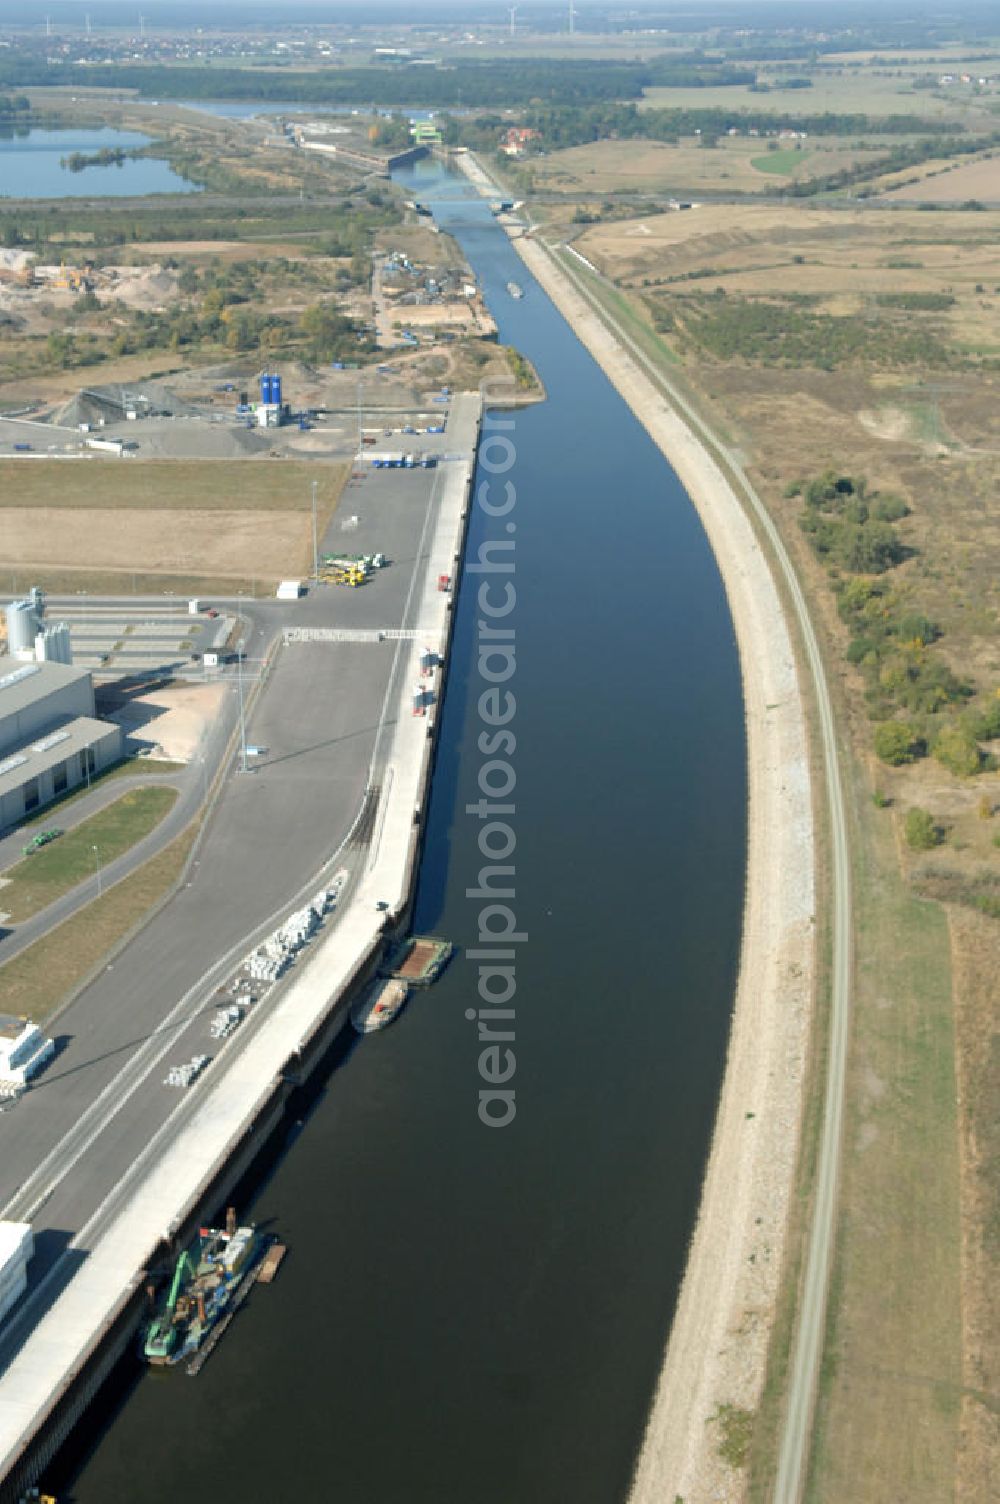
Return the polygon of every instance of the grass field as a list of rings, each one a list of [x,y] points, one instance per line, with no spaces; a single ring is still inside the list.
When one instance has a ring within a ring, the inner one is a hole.
[[[957,355],[1000,345],[1000,211],[974,213],[943,209],[931,215],[915,209],[831,209],[802,204],[747,204],[735,206],[705,204],[693,211],[611,222],[589,228],[577,241],[580,251],[619,283],[648,290],[650,296],[675,300],[675,309],[683,316],[683,298],[722,291],[730,298],[797,301],[811,315],[853,317],[867,323],[866,355],[878,361],[878,321],[892,320],[911,334],[920,328],[920,309],[893,308],[882,300],[908,295],[945,297],[950,302],[924,316],[924,321]],[[817,364],[830,353],[817,346]]]
[[[322,537],[350,472],[348,465],[284,460],[80,462],[0,460],[0,579],[14,591],[27,577],[49,591],[214,593],[263,592],[274,580],[306,572],[311,558],[311,486],[318,481],[318,526]]]
[[[322,465],[291,460],[185,460],[81,461],[0,459],[0,508],[123,509],[150,511],[311,511],[311,481],[320,480],[321,496],[329,497],[347,479],[348,465]]]
[[[150,786],[129,791],[112,804],[30,856],[25,857],[2,876],[7,880],[0,889],[0,905],[14,923],[27,919],[82,882],[95,877],[99,866],[103,868],[137,844],[158,825],[175,803],[178,792],[171,788]]]
[[[858,956],[834,1291],[821,1387],[817,1444],[806,1499],[812,1504],[832,1499],[863,1498],[867,1504],[935,1504],[953,1496],[962,1383],[958,1150],[954,1043],[948,928],[942,907],[915,899],[896,869],[891,811],[866,814],[856,835],[856,927]],[[855,793],[860,806],[868,796],[863,776]]]
[[[51,1015],[70,994],[86,982],[112,949],[128,937],[156,903],[165,897],[180,876],[197,831],[194,823],[185,832],[137,872],[114,887],[0,968],[0,982],[6,1011],[41,1022]]]
[[[812,155],[809,151],[792,148],[786,148],[751,158],[751,166],[758,171],[770,174],[790,176]]]
[[[884,140],[841,141],[831,138],[815,138],[808,148],[762,152],[760,138],[722,137],[712,148],[702,146],[693,136],[674,144],[639,140],[605,140],[548,153],[529,162],[536,193],[613,194],[617,192],[698,194],[705,193],[725,194],[764,193],[774,190],[768,175],[794,175],[796,179],[825,175],[869,161],[876,162],[886,149]]]

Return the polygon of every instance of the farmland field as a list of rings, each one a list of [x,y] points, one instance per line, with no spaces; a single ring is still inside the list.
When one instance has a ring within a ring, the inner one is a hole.
[[[919,183],[909,183],[894,189],[886,196],[892,199],[955,204],[975,199],[981,202],[995,204],[1000,203],[1000,156],[990,156],[960,165],[944,167],[939,163],[936,171],[924,175]]]
[[[924,118],[984,123],[990,120],[990,103],[996,104],[996,95],[977,95],[959,85],[935,91],[914,88],[912,80],[922,69],[899,76],[896,71],[853,68],[836,71],[821,69],[812,71],[812,86],[804,89],[781,88],[779,76],[763,74],[770,86],[766,93],[741,85],[694,88],[647,87],[641,107],[663,109],[698,109],[721,108],[735,111],[782,114],[862,113],[874,116],[913,114]]]

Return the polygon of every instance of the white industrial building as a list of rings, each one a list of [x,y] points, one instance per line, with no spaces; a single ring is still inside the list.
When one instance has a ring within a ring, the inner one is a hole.
[[[43,1035],[39,1027],[26,1019],[0,1014],[0,1094],[6,1088],[16,1090],[25,1086],[43,1067],[54,1053],[54,1042]]]
[[[33,1236],[29,1224],[0,1221],[0,1322],[26,1289],[27,1279],[27,1265],[33,1253]]]
[[[118,761],[122,757],[123,741],[121,727],[94,718],[95,703],[92,679],[89,671],[56,661],[24,662],[0,655],[0,831],[18,824],[23,818]]]
[[[64,622],[46,626],[42,592],[36,586],[27,598],[11,602],[5,609],[9,654],[23,661],[53,661],[69,664],[73,663],[69,626]]]

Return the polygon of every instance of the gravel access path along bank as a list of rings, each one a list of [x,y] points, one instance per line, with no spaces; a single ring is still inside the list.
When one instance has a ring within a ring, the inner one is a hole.
[[[727,592],[741,658],[748,742],[749,788],[748,871],[740,970],[725,1077],[700,1210],[678,1306],[633,1482],[631,1504],[670,1504],[679,1495],[688,1504],[741,1500],[746,1479],[720,1455],[729,1408],[753,1412],[760,1399],[778,1290],[798,1147],[815,976],[815,831],[804,701],[785,612],[767,559],[733,489],[718,465],[545,249],[530,238],[516,237],[513,242],[522,259],[661,449],[686,488],[709,537]]]

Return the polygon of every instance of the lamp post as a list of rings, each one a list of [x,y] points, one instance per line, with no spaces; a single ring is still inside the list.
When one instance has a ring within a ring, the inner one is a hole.
[[[97,898],[102,897],[102,871],[99,847],[95,843],[91,848],[95,855],[97,883]]]
[[[314,479],[311,485],[312,507],[312,530],[313,552],[313,579],[318,581],[318,544],[317,521],[317,483]]]

